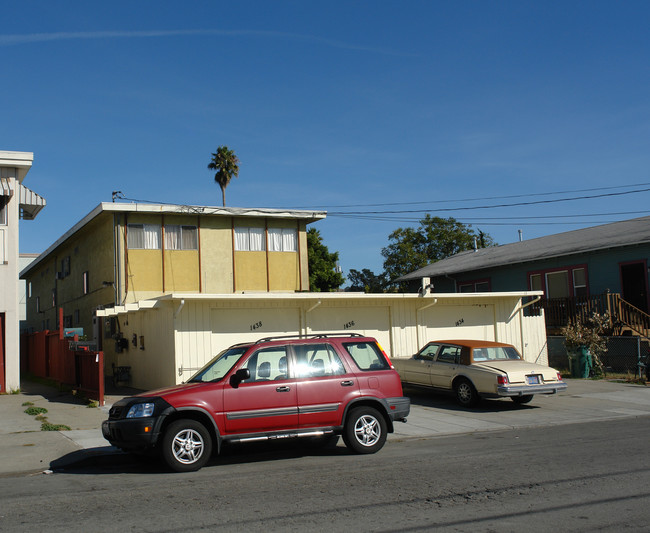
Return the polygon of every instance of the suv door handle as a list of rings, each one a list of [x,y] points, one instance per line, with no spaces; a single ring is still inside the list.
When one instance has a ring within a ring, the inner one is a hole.
[[[278,386],[280,387],[276,387],[276,391],[279,392],[288,392],[290,391],[290,387],[288,386]]]
[[[353,386],[354,384],[354,382],[350,380],[346,381],[342,381],[340,385],[345,387],[348,386]]]

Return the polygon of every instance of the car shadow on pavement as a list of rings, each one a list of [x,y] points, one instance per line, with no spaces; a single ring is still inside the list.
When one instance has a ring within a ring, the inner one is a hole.
[[[174,474],[157,455],[132,454],[121,452],[112,447],[106,447],[75,451],[51,462],[49,473],[76,475],[155,474]],[[207,468],[230,465],[288,460],[309,456],[339,456],[354,455],[341,443],[335,446],[331,444],[325,446],[314,443],[306,443],[300,439],[294,439],[275,442],[223,445],[220,455],[214,455],[203,469]]]
[[[534,398],[532,404],[517,404],[508,398],[487,399],[482,398],[476,406],[470,408],[464,407],[458,404],[453,394],[404,385],[403,388],[404,395],[410,398],[412,405],[441,409],[459,412],[506,412],[538,409],[539,407],[534,404]]]

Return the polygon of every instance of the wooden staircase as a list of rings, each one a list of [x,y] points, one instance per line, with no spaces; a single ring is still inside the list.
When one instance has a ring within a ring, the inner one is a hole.
[[[608,293],[609,312],[614,330],[617,335],[637,335],[643,338],[644,341],[650,342],[650,315],[647,313],[637,308],[621,298],[620,294]]]

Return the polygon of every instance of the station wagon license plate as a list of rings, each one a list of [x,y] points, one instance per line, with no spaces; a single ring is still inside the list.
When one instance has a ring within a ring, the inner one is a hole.
[[[533,385],[541,383],[538,375],[529,375],[527,376],[526,377],[526,383],[529,385]]]

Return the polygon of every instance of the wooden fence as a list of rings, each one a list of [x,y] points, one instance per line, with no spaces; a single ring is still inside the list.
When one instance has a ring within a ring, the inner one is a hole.
[[[30,334],[23,334],[21,338],[21,369],[41,378],[54,380],[60,384],[69,386],[80,391],[90,399],[97,400],[100,405],[104,405],[104,359],[103,352],[80,349],[71,349],[71,339],[63,337],[63,331],[43,331]]]

